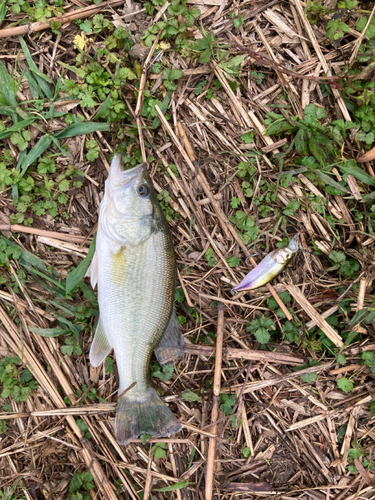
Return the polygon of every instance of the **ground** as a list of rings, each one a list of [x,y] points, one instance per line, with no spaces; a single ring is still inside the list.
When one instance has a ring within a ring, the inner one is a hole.
[[[308,500],[372,498],[374,494],[374,413],[375,336],[374,254],[375,22],[373,1],[310,1],[174,0],[87,2],[9,0],[0,3],[0,385],[0,497],[6,499],[245,499],[267,496]],[[176,309],[186,343],[184,355],[178,363],[161,368],[154,357],[150,366],[152,383],[183,425],[183,431],[169,438],[151,439],[145,435],[125,447],[117,444],[113,429],[119,377],[113,353],[99,369],[90,366],[88,355],[98,314],[96,295],[84,275],[93,255],[100,202],[114,151],[122,153],[126,169],[147,160],[156,191],[171,228],[178,265]],[[284,247],[297,232],[301,246],[287,267],[268,285],[235,295],[232,290],[266,254]]]

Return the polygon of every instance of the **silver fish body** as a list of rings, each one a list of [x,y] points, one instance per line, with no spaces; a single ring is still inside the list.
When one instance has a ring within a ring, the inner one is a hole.
[[[100,318],[90,352],[90,361],[93,366],[100,366],[113,347],[115,353],[119,377],[118,402],[116,416],[116,439],[121,444],[126,444],[143,433],[160,436],[170,435],[181,429],[180,424],[166,404],[162,402],[150,381],[149,370],[151,356],[154,349],[161,365],[172,361],[181,356],[183,339],[174,308],[176,265],[172,239],[167,222],[144,164],[124,172],[120,155],[115,155],[105,187],[105,194],[101,204],[95,254],[89,272],[93,288],[97,282]],[[136,383],[130,390],[123,394],[134,382]]]
[[[276,249],[271,252],[254,268],[247,274],[240,284],[233,288],[234,293],[245,290],[250,290],[258,288],[265,285],[281,273],[292,259],[298,250],[299,246],[298,242],[299,234],[298,232],[290,241],[287,247],[279,249]]]

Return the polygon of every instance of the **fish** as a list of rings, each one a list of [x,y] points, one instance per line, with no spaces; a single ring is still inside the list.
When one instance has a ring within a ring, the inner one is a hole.
[[[265,285],[271,281],[282,272],[295,255],[299,248],[298,238],[299,240],[299,233],[296,233],[289,243],[287,247],[276,249],[271,252],[254,268],[247,274],[240,284],[233,288],[233,293],[238,293],[239,291],[255,289]]]
[[[100,207],[95,252],[86,276],[90,277],[92,288],[98,287],[99,318],[89,356],[92,367],[99,367],[113,348],[115,354],[119,377],[119,383],[115,425],[116,438],[119,444],[125,445],[143,433],[159,437],[175,434],[181,429],[181,424],[171,410],[160,398],[150,381],[150,362],[153,350],[161,366],[176,361],[183,353],[184,341],[175,310],[174,300],[176,287],[176,262],[172,238],[167,220],[159,202],[145,163],[124,171],[121,154],[114,154]]]

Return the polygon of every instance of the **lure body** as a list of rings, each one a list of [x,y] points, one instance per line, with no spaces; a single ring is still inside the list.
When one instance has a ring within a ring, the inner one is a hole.
[[[235,293],[241,291],[255,289],[265,285],[271,281],[283,271],[288,264],[293,258],[299,247],[298,242],[299,234],[297,233],[290,241],[287,247],[279,249],[276,249],[271,252],[254,268],[247,274],[240,284],[233,289]]]

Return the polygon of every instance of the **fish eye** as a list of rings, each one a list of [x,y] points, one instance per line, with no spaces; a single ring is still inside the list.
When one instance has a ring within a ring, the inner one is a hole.
[[[291,255],[288,253],[287,255],[286,253],[286,258],[290,258]]]
[[[150,193],[150,188],[145,184],[143,184],[138,187],[138,193],[141,197],[145,197],[149,195]]]

